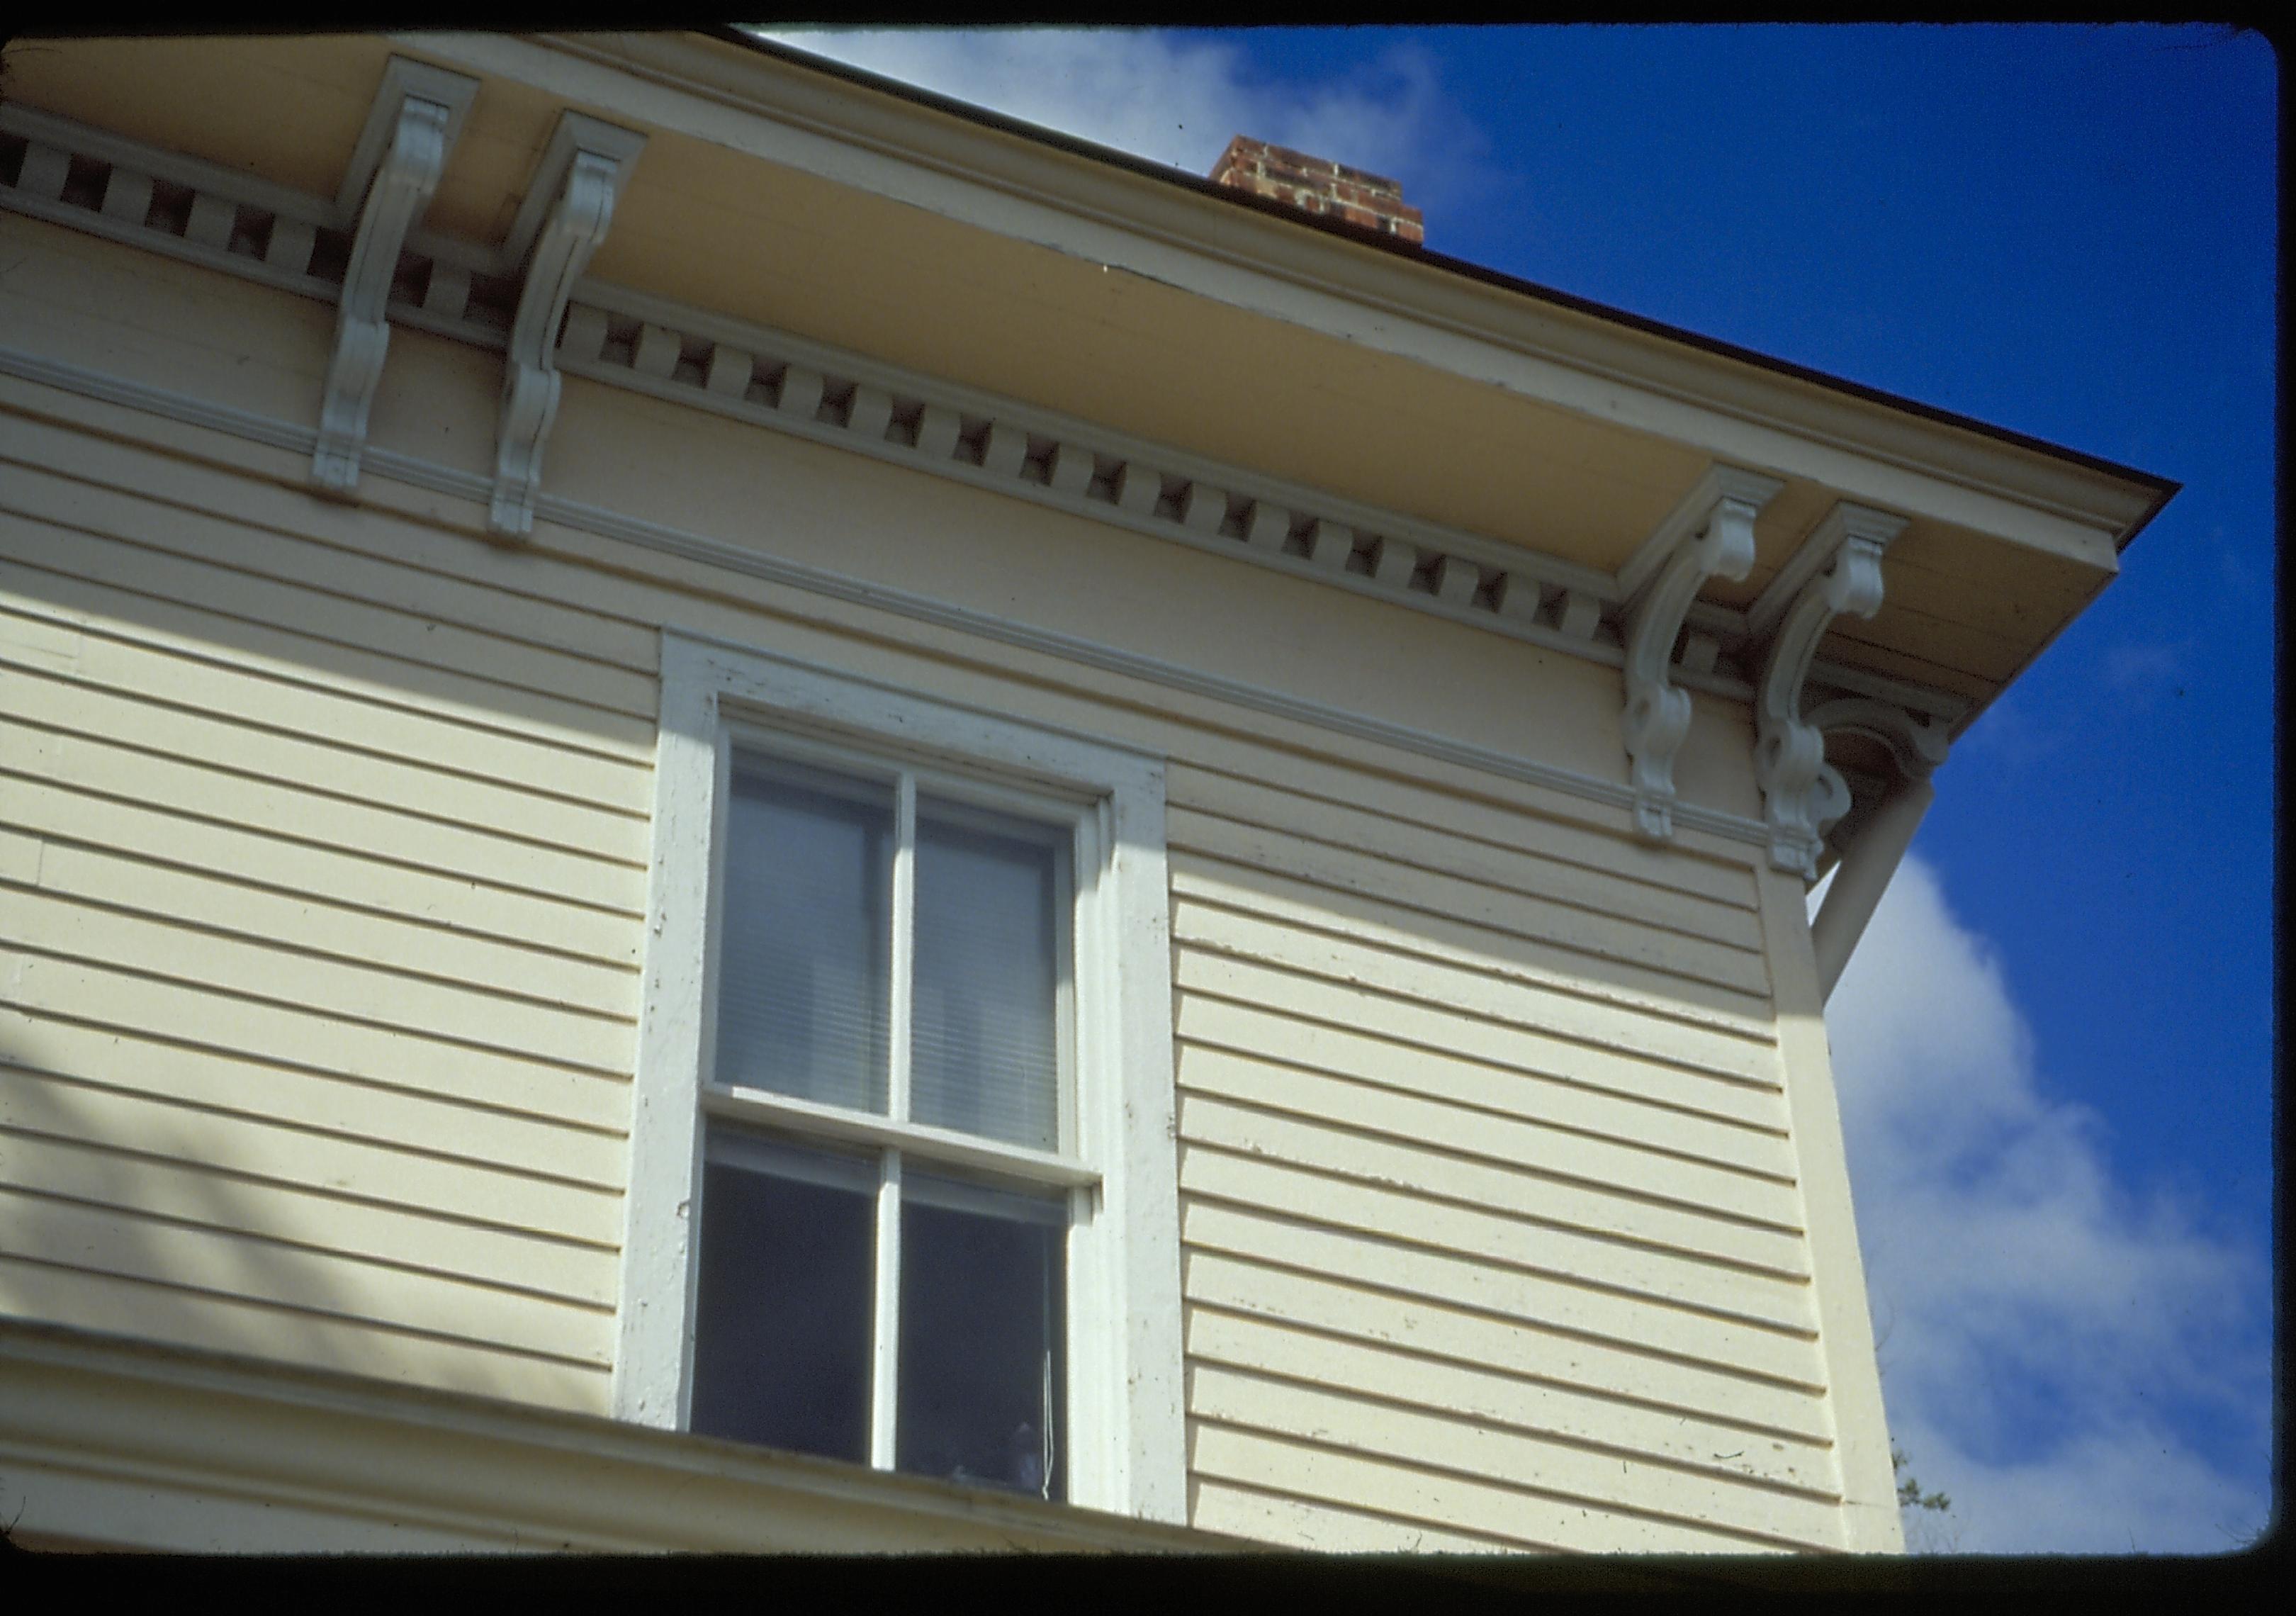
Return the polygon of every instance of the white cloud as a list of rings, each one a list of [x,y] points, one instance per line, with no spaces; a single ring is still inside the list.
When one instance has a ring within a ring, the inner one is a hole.
[[[1827,1011],[1892,1431],[1923,1486],[1955,1500],[1943,1537],[1971,1552],[2223,1552],[2266,1524],[2271,1405],[2261,1300],[2267,1285],[2261,1256],[2205,1233],[2173,1197],[2116,1183],[2096,1114],[2043,1084],[2032,1039],[1988,945],[1956,921],[1931,868],[1908,858],[1885,896]],[[2212,1442],[2192,1434],[2213,1427],[2234,1434]],[[1935,1534],[1925,1516],[1909,1532]]]
[[[1346,80],[1296,85],[1254,76],[1248,52],[1236,44],[1178,40],[1159,33],[1123,30],[981,29],[843,32],[759,30],[782,44],[1199,175],[1207,174],[1233,134],[1245,134],[1398,178],[1413,204],[1435,210],[1474,190],[1487,178],[1478,162],[1488,144],[1450,107],[1430,55],[1400,44]]]

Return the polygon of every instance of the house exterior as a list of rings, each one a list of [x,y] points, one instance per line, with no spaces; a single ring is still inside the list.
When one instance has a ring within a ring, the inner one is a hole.
[[[422,37],[51,42],[9,52],[0,148],[0,1505],[26,1545],[187,1548],[1311,1549],[1626,1553],[1896,1552],[1901,1537],[1821,1010],[1953,741],[2102,587],[2170,484],[1695,339],[721,35]],[[1838,860],[1836,889],[1814,929],[1805,895]]]

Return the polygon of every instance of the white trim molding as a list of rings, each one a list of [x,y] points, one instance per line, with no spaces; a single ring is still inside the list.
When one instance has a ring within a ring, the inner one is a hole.
[[[522,538],[531,531],[534,497],[539,487],[543,450],[558,407],[561,388],[553,353],[571,290],[611,226],[615,201],[645,143],[645,136],[572,111],[562,111],[505,242],[505,257],[521,265],[521,286],[508,344],[488,529],[499,537]]]
[[[689,1396],[701,1202],[701,1116],[726,1111],[787,1122],[790,1105],[714,1087],[709,1073],[712,946],[729,751],[736,729],[750,729],[975,772],[1073,801],[1081,816],[1075,872],[1074,1144],[1049,1163],[1016,1151],[985,1164],[1060,1182],[1085,1175],[1068,1241],[1069,1502],[1135,1518],[1185,1523],[1186,1503],[1177,1139],[1162,759],[1125,746],[1013,719],[676,628],[663,629],[652,860],[612,1408],[632,1423],[682,1429]],[[935,1143],[897,1120],[881,1125],[922,1149]]]
[[[314,485],[323,493],[347,497],[356,488],[372,400],[381,379],[390,341],[386,307],[408,229],[426,210],[479,85],[476,80],[396,56],[387,64],[381,86],[338,197],[338,212],[356,211],[357,224],[341,290],[336,340],[322,398],[312,473]]]
[[[1753,521],[1783,485],[1774,479],[1734,468],[1718,468],[1709,475],[1710,500],[1693,530],[1685,532],[1628,610],[1621,734],[1629,761],[1636,831],[1649,840],[1666,841],[1673,836],[1673,759],[1690,726],[1693,708],[1688,693],[1670,682],[1669,672],[1689,606],[1709,578],[1744,578],[1754,559]]]
[[[1618,644],[1595,638],[1596,623],[1619,590],[1609,574],[1486,537],[1374,507],[831,347],[788,332],[706,313],[612,284],[586,280],[577,290],[556,357],[565,373],[695,407],[1450,619],[1615,665]]]
[[[1908,524],[1901,517],[1841,501],[1826,514],[1803,551],[1827,556],[1825,570],[1803,581],[1777,616],[1778,626],[1764,655],[1756,705],[1756,768],[1770,833],[1770,858],[1776,867],[1814,879],[1824,831],[1850,808],[1850,792],[1840,772],[1825,761],[1823,733],[1801,717],[1800,700],[1817,644],[1835,618],[1847,613],[1868,619],[1879,610],[1883,593],[1881,557],[1890,542]]]

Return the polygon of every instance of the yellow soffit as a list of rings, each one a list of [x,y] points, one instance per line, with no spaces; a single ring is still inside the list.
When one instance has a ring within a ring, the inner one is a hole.
[[[414,35],[216,41],[140,39],[19,47],[13,74],[31,100],[133,137],[323,194],[335,188],[386,59],[394,50],[479,77],[486,86],[439,188],[430,223],[443,233],[499,240],[559,108],[568,104],[648,131],[652,144],[592,269],[600,279],[816,339],[1079,417],[1613,572],[1710,461],[1747,467],[2103,571],[2164,493],[2159,480],[1931,416],[1561,299],[1491,283],[1432,256],[1362,244],[1055,139],[1016,133],[757,45],[695,34],[523,36]],[[1763,532],[1759,561],[1782,565],[1791,537]]]
[[[1465,385],[1449,418],[1456,432],[1497,393],[1697,455],[1824,483],[1853,498],[1974,527],[2008,542],[2110,567],[2093,539],[2117,549],[2169,486],[2146,475],[1791,367],[1404,247],[1368,244],[1242,202],[1196,180],[1039,132],[1023,133],[899,86],[873,87],[832,64],[803,62],[771,47],[697,35],[566,36],[537,40],[408,36],[403,45],[572,96],[593,94],[676,132],[1063,259],[1078,280],[1128,272],[1153,286],[1260,316],[1275,329],[1259,348],[1316,368],[1310,335],[1367,356],[1399,358]],[[1372,370],[1359,391],[1377,406],[1400,373]],[[632,98],[633,78],[671,94]],[[1884,491],[1884,466],[1913,474]]]

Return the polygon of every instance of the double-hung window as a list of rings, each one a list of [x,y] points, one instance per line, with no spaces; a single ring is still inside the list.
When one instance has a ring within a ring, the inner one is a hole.
[[[1139,753],[872,682],[666,631],[653,875],[615,1400],[623,1418],[1167,1521],[1183,1519],[1177,1220],[1160,764]]]

